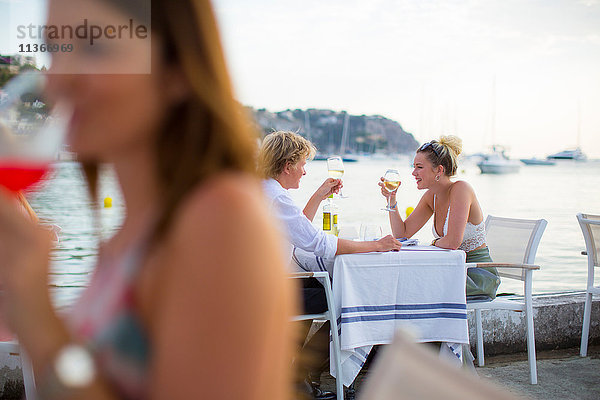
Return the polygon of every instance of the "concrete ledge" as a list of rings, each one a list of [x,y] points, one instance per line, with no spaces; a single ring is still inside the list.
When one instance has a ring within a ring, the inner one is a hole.
[[[547,350],[580,347],[585,292],[568,292],[543,295],[535,295],[533,299],[536,351]],[[524,313],[502,310],[482,310],[485,354],[489,356],[507,354],[521,353],[526,351],[526,341]],[[20,399],[23,395],[23,384],[19,359],[13,355],[5,354],[0,354],[0,399]],[[590,345],[600,345],[600,299],[594,299],[593,303],[590,330]],[[469,323],[470,341],[474,355],[476,339],[474,320],[474,312],[469,312]],[[516,298],[519,296],[511,296],[506,299]]]
[[[585,292],[566,292],[533,296],[533,307],[536,349],[545,350],[576,347],[580,346],[584,304],[585,300]],[[482,310],[485,355],[511,354],[526,351],[526,326],[524,313],[504,310]],[[595,298],[593,302],[590,329],[590,344],[600,344],[600,299]],[[469,312],[469,322],[470,342],[475,355],[476,334],[474,320],[474,312]],[[515,298],[519,296],[511,296],[506,299]]]

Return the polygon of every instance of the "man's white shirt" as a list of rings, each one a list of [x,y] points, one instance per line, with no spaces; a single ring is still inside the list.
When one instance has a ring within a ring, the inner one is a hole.
[[[314,255],[328,261],[333,261],[337,248],[337,237],[327,234],[316,228],[304,214],[301,208],[297,206],[289,195],[288,191],[281,186],[279,182],[274,179],[268,179],[263,182],[263,187],[271,213],[275,216],[280,227],[282,235],[286,236],[285,251],[286,258],[291,260],[295,247],[309,253],[314,253]],[[323,270],[317,266],[311,270]]]

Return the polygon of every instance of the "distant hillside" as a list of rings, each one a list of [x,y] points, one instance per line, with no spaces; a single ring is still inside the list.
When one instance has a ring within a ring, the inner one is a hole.
[[[319,109],[297,110],[287,110],[279,112],[271,112],[265,109],[258,109],[248,108],[259,128],[265,135],[275,130],[289,130],[297,132],[310,139],[321,153],[339,153],[341,143],[344,121],[346,113]],[[359,116],[349,115],[348,138],[345,152],[362,153],[375,153],[398,154],[414,152],[418,146],[418,142],[414,139],[413,135],[405,131],[399,123],[378,115],[372,116],[363,115]]]

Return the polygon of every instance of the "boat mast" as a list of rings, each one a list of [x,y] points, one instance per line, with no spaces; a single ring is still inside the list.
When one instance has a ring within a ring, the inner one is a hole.
[[[345,116],[344,119],[342,135],[340,147],[340,156],[344,157],[342,156],[345,154],[346,146],[347,148],[348,136],[349,115],[348,113],[344,111]]]
[[[305,120],[304,123],[304,127],[307,139],[312,142],[311,133],[310,118],[310,114],[309,110],[306,110],[304,113]]]
[[[580,101],[578,98],[577,105],[577,149],[581,149],[581,108]]]
[[[496,109],[496,78],[495,73],[493,77],[492,87],[491,110],[491,119],[490,123],[491,127],[491,132],[492,146],[496,146],[495,134],[496,136],[496,115],[495,117]]]

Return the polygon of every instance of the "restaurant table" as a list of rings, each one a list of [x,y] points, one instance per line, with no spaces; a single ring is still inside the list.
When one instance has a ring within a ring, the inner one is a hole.
[[[468,330],[465,287],[466,281],[465,252],[457,250],[445,250],[430,246],[411,246],[397,252],[352,254],[336,256],[333,271],[333,291],[342,356],[342,381],[347,387],[353,382],[366,360],[372,346],[391,343],[397,328],[408,326],[416,335],[418,342],[446,342],[452,354],[461,359],[462,355],[461,344],[468,344]],[[336,377],[335,365],[331,362],[331,373]]]

